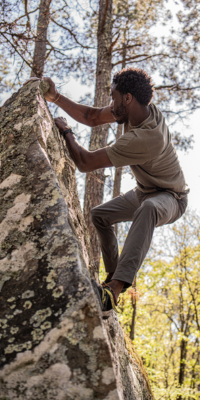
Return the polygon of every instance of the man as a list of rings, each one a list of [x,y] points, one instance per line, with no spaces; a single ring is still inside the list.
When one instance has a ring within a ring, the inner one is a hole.
[[[54,102],[77,121],[91,127],[115,121],[119,124],[124,124],[124,133],[113,145],[91,152],[86,150],[78,144],[71,129],[63,118],[56,118],[55,122],[66,141],[70,154],[76,165],[81,172],[86,172],[113,166],[118,167],[130,165],[137,181],[137,187],[129,192],[91,210],[93,222],[97,230],[100,242],[107,275],[104,285],[99,285],[94,281],[93,286],[105,315],[109,315],[110,310],[115,309],[120,292],[126,290],[132,283],[136,274],[142,263],[150,246],[153,233],[155,227],[174,222],[184,213],[187,205],[187,193],[185,181],[164,117],[157,107],[151,103],[154,91],[151,79],[142,69],[127,68],[114,75],[111,90],[112,101],[109,106],[102,108],[89,107],[75,103],[59,93],[50,78],[45,78],[50,84],[50,88],[45,96],[47,101]],[[133,221],[120,256],[118,256],[118,247],[113,225],[122,221]]]

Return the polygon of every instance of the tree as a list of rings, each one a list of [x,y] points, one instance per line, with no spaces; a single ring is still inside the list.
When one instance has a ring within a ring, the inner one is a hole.
[[[109,103],[110,97],[111,67],[112,26],[112,0],[100,0],[99,5],[98,34],[97,32],[97,54],[96,77],[96,82],[94,106],[97,107],[103,107]],[[105,179],[104,170],[100,169],[92,173],[88,173],[86,176],[85,190],[84,205],[84,215],[90,234],[96,268],[97,272],[99,268],[100,252],[100,246],[96,232],[91,219],[90,209],[102,203]],[[109,127],[108,124],[96,127],[92,129],[90,139],[89,150],[91,151],[106,146]]]
[[[124,167],[122,167],[115,169],[114,183],[113,186],[113,198],[117,197],[120,193],[121,183],[123,168]],[[122,69],[125,68],[126,49],[125,40],[126,35],[126,31],[124,29],[124,35],[123,50],[122,59],[123,57],[122,65]],[[117,130],[116,137],[116,139],[117,141],[122,134],[122,125],[118,125]],[[115,233],[117,236],[118,230],[118,224],[116,224],[115,227]]]
[[[50,8],[51,0],[41,0],[39,7],[39,14],[37,26],[37,32],[35,41],[35,45],[33,58],[31,76],[36,76],[41,78],[43,76],[43,72],[46,58],[47,46],[47,34],[50,16]],[[26,9],[27,14],[28,16],[28,12]]]
[[[25,3],[12,0],[6,0],[1,4],[0,11],[1,16],[0,27],[0,47],[8,61],[14,63],[15,83],[16,86],[21,85],[21,80],[28,75],[41,77],[44,71],[48,71],[48,75],[54,74],[55,70],[59,78],[68,77],[68,74],[78,75],[76,70],[80,68],[80,64],[86,63],[89,69],[93,61],[91,56],[88,52],[90,48],[89,38],[83,33],[87,26],[87,20],[83,25],[82,20],[86,13],[78,1],[74,2],[62,0],[58,3],[53,0],[42,0],[29,3],[25,0]],[[1,83],[4,90],[10,88],[3,75]],[[1,59],[1,64],[3,67],[3,60]]]

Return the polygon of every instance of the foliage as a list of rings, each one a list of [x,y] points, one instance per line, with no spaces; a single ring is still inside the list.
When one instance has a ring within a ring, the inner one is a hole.
[[[200,336],[200,218],[189,213],[179,222],[161,231],[162,240],[156,237],[157,250],[153,246],[137,276],[137,310],[134,345],[142,358],[147,370],[156,399],[175,400],[179,399],[186,400],[198,399],[200,394],[200,350],[199,346]],[[131,290],[128,290],[121,300],[119,308],[119,320],[126,333],[130,335],[133,311]]]

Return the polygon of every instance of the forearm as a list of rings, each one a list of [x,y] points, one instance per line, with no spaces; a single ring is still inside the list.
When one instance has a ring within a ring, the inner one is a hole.
[[[77,143],[73,134],[69,133],[65,135],[65,140],[70,153],[71,157],[80,171],[83,172],[90,172],[100,168],[104,168],[113,166],[110,160],[107,155],[106,148],[99,149],[91,152],[85,149]]]
[[[95,119],[99,113],[100,109],[80,104],[73,101],[63,95],[60,94],[60,95],[57,101],[56,100],[56,105],[57,105],[61,108],[71,117],[76,120],[76,121],[91,127],[95,126]]]
[[[69,133],[65,135],[65,141],[69,151],[71,157],[78,169],[82,172],[86,172],[85,169],[84,157],[84,153],[89,153],[88,151],[78,144],[78,143],[75,138],[74,134]]]
[[[80,146],[76,140],[71,128],[68,125],[66,120],[62,117],[59,117],[54,120],[61,134],[64,138],[69,151],[71,157],[74,162],[78,168],[82,172],[89,172],[98,169],[113,166],[107,154],[106,148],[99,149],[94,151],[89,151]]]

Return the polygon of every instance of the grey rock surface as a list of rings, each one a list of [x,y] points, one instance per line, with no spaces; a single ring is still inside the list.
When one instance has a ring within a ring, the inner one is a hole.
[[[7,101],[1,109],[0,122],[1,181],[0,186],[1,201],[0,206],[0,368],[0,400],[44,400],[66,400],[70,399],[85,400],[99,399],[112,400],[152,399],[148,383],[138,360],[128,354],[127,347],[116,314],[103,323],[101,313],[89,279],[94,278],[90,242],[78,199],[75,176],[75,167],[55,126],[43,96],[48,87],[44,82],[33,80],[24,86]]]

